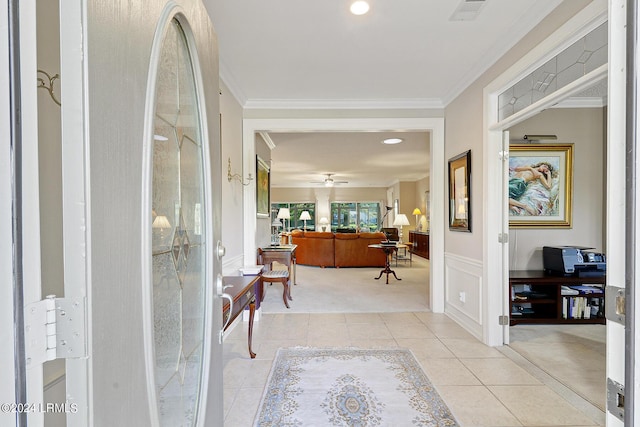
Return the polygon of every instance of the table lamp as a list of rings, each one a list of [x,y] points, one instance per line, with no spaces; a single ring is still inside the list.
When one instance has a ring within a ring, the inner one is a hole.
[[[319,221],[319,222],[322,226],[322,231],[325,232],[326,232],[327,226],[329,223],[328,219],[325,217],[321,217]]]
[[[407,218],[405,214],[397,214],[393,223],[394,226],[399,226],[399,243],[402,243],[402,226],[410,225],[410,223]]]
[[[290,218],[290,212],[289,208],[280,208],[278,212],[277,217],[279,219],[289,220]],[[285,230],[288,230],[288,227],[286,227],[286,221],[282,223],[285,227]]]
[[[422,213],[420,209],[419,208],[415,208],[412,213],[416,218],[416,231],[419,230],[419,222],[418,218]]]
[[[299,219],[304,221],[304,231],[306,231],[306,222],[307,220],[311,220],[311,217],[309,212],[305,210],[305,211],[302,212]]]

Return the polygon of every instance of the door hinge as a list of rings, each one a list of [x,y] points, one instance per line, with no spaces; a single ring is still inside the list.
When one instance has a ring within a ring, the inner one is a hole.
[[[503,161],[507,161],[509,158],[509,151],[503,150],[501,151],[499,151],[499,160]]]
[[[624,386],[609,378],[607,378],[607,408],[608,412],[609,412],[620,420],[624,422],[624,407],[625,391]]]
[[[509,241],[509,234],[507,233],[499,233],[498,235],[498,239],[499,243],[508,243]]]
[[[505,315],[500,315],[499,318],[499,325],[504,326],[508,326],[509,324],[509,316]]]
[[[36,366],[50,360],[87,357],[86,342],[86,304],[84,299],[60,298],[50,295],[46,299],[27,305],[25,311],[25,352],[27,367]]]

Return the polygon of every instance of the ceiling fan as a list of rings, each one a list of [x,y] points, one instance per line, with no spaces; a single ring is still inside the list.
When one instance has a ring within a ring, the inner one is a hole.
[[[332,178],[333,174],[327,173],[325,178],[324,181],[320,181],[310,182],[313,184],[323,184],[327,187],[331,187],[335,185],[336,184],[346,184],[349,182],[347,181],[337,181]]]

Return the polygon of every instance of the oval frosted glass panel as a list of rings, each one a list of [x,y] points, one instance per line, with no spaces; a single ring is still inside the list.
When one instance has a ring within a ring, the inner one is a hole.
[[[192,63],[183,30],[177,21],[173,19],[163,42],[156,86],[156,100],[154,126],[152,198],[152,245],[154,338],[156,370],[155,378],[160,420],[162,426],[193,426],[198,410],[203,356],[205,263],[203,157],[199,111]]]

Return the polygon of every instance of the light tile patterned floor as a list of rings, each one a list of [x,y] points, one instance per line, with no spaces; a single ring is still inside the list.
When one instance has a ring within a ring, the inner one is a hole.
[[[248,356],[246,323],[239,323],[227,336],[224,345],[224,373],[225,427],[243,427],[252,426],[276,351],[280,347],[303,346],[317,347],[410,348],[461,426],[593,426],[604,425],[604,414],[574,394],[558,385],[545,374],[505,347],[493,348],[485,346],[446,316],[425,312],[414,313],[300,314],[265,314],[255,323],[253,348],[258,357],[252,361]]]

